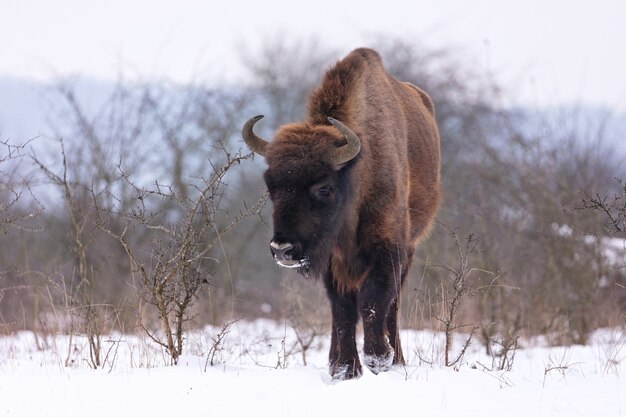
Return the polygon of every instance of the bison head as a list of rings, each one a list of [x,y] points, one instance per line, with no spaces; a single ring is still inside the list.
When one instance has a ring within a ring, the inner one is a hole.
[[[345,220],[347,204],[351,196],[350,177],[352,162],[360,150],[360,141],[356,134],[342,123],[332,118],[327,119],[332,125],[293,124],[282,126],[276,133],[272,141],[265,141],[253,133],[253,125],[264,116],[257,116],[246,123],[242,131],[243,138],[251,150],[265,157],[268,165],[264,177],[273,205],[274,234],[270,243],[270,251],[279,266],[296,269],[307,277],[310,273],[318,275],[328,267],[331,251]]]

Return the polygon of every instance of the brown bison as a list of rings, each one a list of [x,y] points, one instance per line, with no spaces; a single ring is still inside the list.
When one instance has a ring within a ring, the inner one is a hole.
[[[327,72],[321,85],[311,93],[306,121],[281,126],[269,143],[254,134],[252,126],[264,116],[256,116],[245,123],[241,134],[251,150],[265,157],[268,167],[264,177],[273,205],[274,234],[270,244],[271,253],[279,265],[296,270],[306,276],[320,277],[324,280],[332,311],[332,332],[330,354],[330,374],[338,380],[361,376],[362,372],[355,340],[356,325],[360,315],[363,321],[364,336],[363,361],[373,373],[389,370],[390,366],[404,361],[399,339],[398,316],[399,293],[408,270],[417,244],[427,233],[437,210],[440,193],[440,148],[433,103],[427,94],[414,85],[398,81],[386,73],[378,53],[369,49],[356,49]]]

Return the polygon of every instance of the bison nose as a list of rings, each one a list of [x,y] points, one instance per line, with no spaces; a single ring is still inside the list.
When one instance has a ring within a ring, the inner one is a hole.
[[[270,248],[273,255],[276,261],[289,261],[294,260],[295,256],[295,248],[293,244],[289,243],[277,243],[273,241],[270,244]]]

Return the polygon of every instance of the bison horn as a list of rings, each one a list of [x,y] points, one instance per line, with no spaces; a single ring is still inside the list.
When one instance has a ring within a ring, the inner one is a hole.
[[[242,129],[242,136],[245,142],[249,146],[250,150],[262,156],[265,156],[265,150],[268,142],[254,134],[253,127],[258,121],[264,117],[263,115],[258,115],[248,120],[244,125]]]
[[[331,157],[332,164],[341,165],[351,160],[359,154],[361,147],[361,142],[357,135],[349,128],[339,121],[331,117],[328,117],[329,122],[335,126],[345,137],[347,141],[347,144],[335,149]]]

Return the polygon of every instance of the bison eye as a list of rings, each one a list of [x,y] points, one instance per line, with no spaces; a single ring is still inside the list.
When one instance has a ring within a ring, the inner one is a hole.
[[[319,185],[314,185],[311,189],[311,196],[317,200],[325,200],[331,196],[333,191],[331,185],[325,184],[324,185],[318,184]]]
[[[321,196],[326,196],[330,194],[330,186],[328,185],[324,185],[317,190],[317,194]]]

